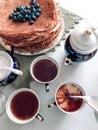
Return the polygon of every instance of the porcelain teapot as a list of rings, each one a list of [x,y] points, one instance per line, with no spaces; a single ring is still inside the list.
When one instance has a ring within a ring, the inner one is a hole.
[[[64,46],[66,53],[65,62],[64,60],[65,64],[66,65],[72,64],[74,63],[86,61],[90,59],[96,54],[98,46],[98,34],[97,32],[98,30],[92,27],[77,27],[79,28],[75,28],[72,32],[67,38]]]

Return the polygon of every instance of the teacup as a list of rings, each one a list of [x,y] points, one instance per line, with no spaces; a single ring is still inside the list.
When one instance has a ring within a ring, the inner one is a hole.
[[[14,122],[20,124],[25,124],[31,121],[35,118],[36,118],[41,121],[43,121],[44,120],[42,116],[39,114],[37,113],[39,113],[40,105],[40,101],[38,96],[33,90],[26,88],[22,88],[20,89],[19,89],[13,92],[9,97],[6,104],[6,111],[9,118]]]
[[[59,73],[59,67],[56,61],[52,58],[45,55],[41,55],[43,56],[40,56],[34,59],[31,64],[30,69],[31,76],[33,77],[33,80],[34,78],[37,82],[42,83],[46,84],[45,85],[46,91],[49,91],[49,83],[54,81],[57,77]]]
[[[51,106],[57,105],[58,108],[63,112],[68,114],[72,114],[77,113],[83,108],[84,104],[85,103],[83,99],[75,98],[70,97],[73,96],[81,96],[85,95],[85,94],[84,90],[80,87],[81,86],[73,82],[66,82],[68,83],[64,83],[60,85],[59,86],[56,91],[55,94],[55,102],[47,106],[49,107],[53,107]]]
[[[13,56],[14,55],[10,53],[10,51],[5,52],[5,51],[0,50],[0,86],[4,86],[9,84],[14,81],[17,77],[17,74],[13,73],[11,70],[8,70],[4,68],[5,69],[1,69],[1,68],[6,66],[13,69],[13,68],[16,69],[20,69],[19,63],[17,59]]]

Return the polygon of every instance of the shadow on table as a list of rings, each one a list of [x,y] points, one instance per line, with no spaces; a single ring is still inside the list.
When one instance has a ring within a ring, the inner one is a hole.
[[[94,112],[95,118],[98,124],[98,112]]]

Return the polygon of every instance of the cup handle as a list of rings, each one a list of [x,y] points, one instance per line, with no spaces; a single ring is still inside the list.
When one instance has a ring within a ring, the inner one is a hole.
[[[45,86],[46,92],[49,92],[49,83],[46,83]]]
[[[44,121],[44,118],[38,113],[36,117],[36,119],[38,119],[40,121]]]
[[[5,46],[6,52],[7,52],[12,55],[14,54],[14,46],[6,45]]]
[[[54,102],[50,104],[49,103],[48,107],[51,108],[55,106],[56,106],[56,102]]]

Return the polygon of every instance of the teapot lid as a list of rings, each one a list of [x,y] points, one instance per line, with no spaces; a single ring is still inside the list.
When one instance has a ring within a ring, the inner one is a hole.
[[[70,43],[76,48],[82,51],[86,51],[86,52],[95,50],[97,47],[97,41],[96,37],[94,33],[91,29],[87,28],[88,29],[84,28],[79,28],[78,30],[78,28],[74,30],[71,35],[70,39]]]

